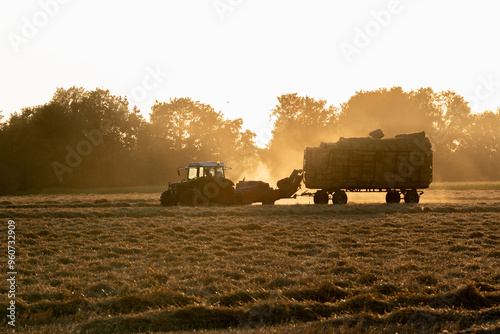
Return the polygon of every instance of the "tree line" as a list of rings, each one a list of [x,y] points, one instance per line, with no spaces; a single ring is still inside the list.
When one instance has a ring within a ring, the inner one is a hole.
[[[308,146],[318,146],[321,141],[334,142],[340,137],[365,136],[374,129],[383,128],[387,138],[399,133],[426,131],[434,146],[434,180],[442,181],[500,180],[500,138],[500,110],[473,114],[464,98],[452,91],[434,92],[430,87],[407,92],[398,87],[358,92],[339,107],[328,105],[326,100],[291,94],[284,94],[278,97],[278,102],[269,115],[274,122],[271,139],[266,148],[259,148],[255,142],[256,134],[242,128],[242,119],[229,120],[209,105],[189,98],[174,98],[166,102],[156,102],[151,111],[149,121],[145,120],[136,107],[130,107],[126,98],[113,95],[105,89],[86,90],[75,86],[68,89],[57,88],[52,99],[44,105],[25,108],[0,124],[0,194],[12,194],[50,188],[89,188],[163,185],[178,179],[176,168],[192,161],[222,161],[233,168],[230,177],[234,182],[245,176],[257,176],[256,171],[264,170],[268,182],[287,176],[293,169],[301,167],[303,150]]]

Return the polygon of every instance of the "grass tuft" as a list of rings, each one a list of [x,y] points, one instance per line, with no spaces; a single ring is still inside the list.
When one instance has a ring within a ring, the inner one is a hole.
[[[291,289],[283,293],[284,296],[290,299],[297,301],[314,301],[322,303],[330,302],[334,302],[342,299],[346,297],[347,293],[342,289],[327,282],[322,284],[318,288],[295,289]]]

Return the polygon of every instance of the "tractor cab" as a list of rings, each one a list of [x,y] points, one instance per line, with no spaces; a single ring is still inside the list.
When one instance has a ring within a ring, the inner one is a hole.
[[[181,167],[177,169],[179,175],[181,175],[181,172],[185,173],[185,180],[194,180],[205,177],[212,177],[220,179],[225,179],[225,170],[231,168],[224,166],[224,163],[216,162],[193,162],[195,163],[190,163],[185,167]]]

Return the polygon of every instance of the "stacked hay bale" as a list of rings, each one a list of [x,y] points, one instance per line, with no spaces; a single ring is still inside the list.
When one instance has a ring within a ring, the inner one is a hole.
[[[427,188],[432,180],[432,146],[424,132],[410,134],[396,135],[395,138],[381,139],[379,134],[376,138],[341,138],[335,143],[321,143],[320,147],[306,147],[304,158],[305,184],[307,188],[331,190],[342,189],[416,189]]]

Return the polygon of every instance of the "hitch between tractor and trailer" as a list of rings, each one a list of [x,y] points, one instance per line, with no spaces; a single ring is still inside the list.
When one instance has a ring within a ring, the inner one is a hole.
[[[297,169],[292,172],[290,176],[282,179],[277,182],[278,189],[274,189],[268,185],[270,184],[262,181],[248,181],[244,180],[240,181],[236,184],[235,195],[235,202],[241,204],[248,204],[260,202],[265,205],[272,205],[278,200],[284,198],[292,198],[300,188],[303,177],[303,170]]]

